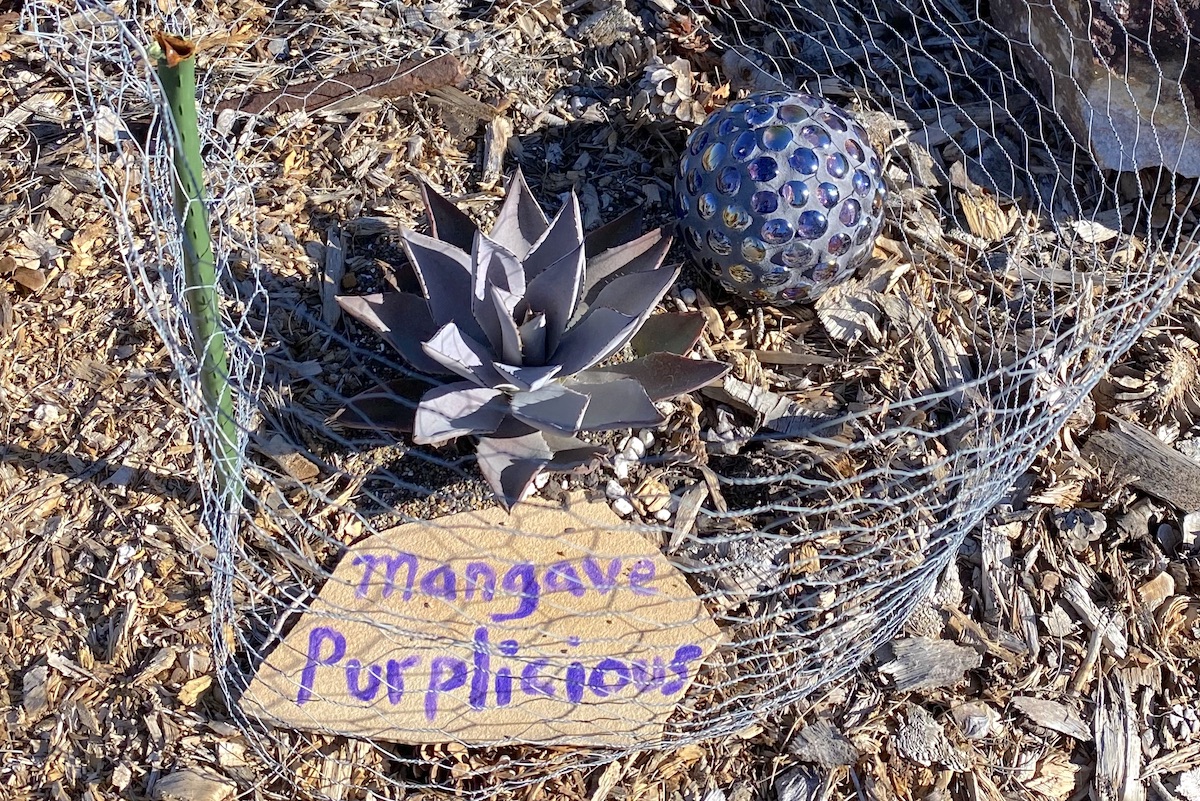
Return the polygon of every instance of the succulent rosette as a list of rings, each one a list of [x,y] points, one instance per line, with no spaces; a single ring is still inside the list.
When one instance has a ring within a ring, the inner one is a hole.
[[[414,370],[446,381],[424,392],[414,409],[404,403],[394,386],[353,397],[334,419],[343,426],[411,432],[415,444],[438,445],[463,436],[476,436],[479,469],[506,508],[528,494],[538,473],[591,467],[609,449],[578,439],[578,433],[658,425],[665,421],[654,403],[693,390],[721,377],[729,369],[721,363],[687,358],[704,322],[695,315],[657,315],[638,340],[639,359],[598,367],[635,338],[679,273],[662,265],[672,239],[663,228],[638,236],[641,215],[631,213],[584,236],[578,203],[573,193],[555,219],[548,220],[518,171],[488,235],[451,202],[423,184],[431,235],[402,230],[402,239],[422,291],[338,297],[341,307],[387,342]]]

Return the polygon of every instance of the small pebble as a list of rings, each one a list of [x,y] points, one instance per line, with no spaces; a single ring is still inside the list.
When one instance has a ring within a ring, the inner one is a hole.
[[[267,48],[268,52],[277,59],[281,59],[286,57],[289,51],[289,44],[287,39],[282,38],[274,38],[268,41]]]
[[[646,446],[640,438],[631,438],[628,443],[627,447],[623,449],[623,453],[632,453],[634,458],[630,461],[639,459],[646,454]]]
[[[653,431],[649,429],[643,429],[639,434],[639,439],[648,450],[655,442],[655,437]]]
[[[634,508],[631,502],[626,498],[621,497],[612,501],[612,508],[615,513],[622,517],[627,517],[633,514]]]
[[[547,484],[550,477],[549,473],[541,472],[535,478],[533,483],[535,488],[539,490],[543,489]]]
[[[614,473],[618,479],[623,480],[628,479],[630,465],[632,460],[627,460],[623,455],[619,455],[613,459],[613,469]]]
[[[627,435],[621,439],[616,449],[618,453],[624,452],[627,448],[632,438],[632,437]]]
[[[697,300],[696,292],[690,288],[682,288],[679,293],[680,299],[686,304],[690,306],[694,305]]]
[[[669,521],[671,517],[671,511],[667,508],[662,508],[655,512],[654,515],[655,519],[661,522],[665,522]]]
[[[606,497],[612,500],[626,496],[626,490],[617,480],[609,480],[605,486],[605,491]]]

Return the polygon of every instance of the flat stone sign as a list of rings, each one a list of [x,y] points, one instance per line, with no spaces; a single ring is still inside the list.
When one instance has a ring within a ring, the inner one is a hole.
[[[274,646],[240,701],[243,712],[290,727],[335,732],[357,737],[415,743],[627,745],[657,738],[721,635],[685,579],[645,536],[632,529],[601,503],[574,502],[566,510],[536,501],[520,503],[510,514],[498,509],[466,513],[402,526],[364,539],[349,549],[322,590],[285,637]]]

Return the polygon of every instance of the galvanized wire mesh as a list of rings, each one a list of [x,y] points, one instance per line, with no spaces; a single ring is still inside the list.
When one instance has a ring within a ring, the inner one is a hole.
[[[1191,211],[1195,182],[1155,163],[1183,166],[1183,150],[1146,115],[1136,141],[1116,139],[1121,163],[1100,166],[1075,134],[1061,97],[1051,102],[1034,80],[1049,58],[1011,38],[977,10],[952,2],[831,0],[815,5],[757,2],[629,5],[645,30],[682,13],[708,41],[712,70],[740,88],[805,87],[857,108],[885,154],[891,197],[884,234],[896,245],[884,262],[906,266],[863,297],[879,335],[826,342],[843,350],[843,360],[795,368],[794,389],[824,388],[785,430],[715,425],[738,415],[714,401],[703,401],[704,426],[725,435],[702,459],[671,451],[671,431],[654,432],[640,465],[662,470],[675,492],[666,517],[631,520],[688,575],[726,637],[659,738],[636,748],[665,748],[735,732],[846,674],[894,634],[952,560],[964,537],[1049,441],[1112,362],[1169,302],[1196,269]],[[215,548],[212,639],[229,708],[294,613],[321,588],[348,543],[396,524],[490,503],[468,449],[423,449],[391,435],[340,430],[327,419],[354,392],[408,374],[402,363],[322,308],[320,265],[340,249],[389,258],[390,213],[419,222],[402,163],[431,155],[418,169],[463,196],[470,165],[447,152],[416,103],[398,110],[356,94],[323,122],[302,111],[244,116],[212,110],[253,89],[449,51],[491,67],[515,91],[549,57],[518,7],[377,6],[248,12],[232,24],[196,7],[166,15],[137,4],[26,2],[25,23],[72,92],[138,298],[173,355],[198,443],[211,444],[184,306],[179,233],[172,205],[172,132],[145,48],[152,28],[194,37],[203,45],[201,103],[212,214],[248,503],[217,496],[211,462],[200,457],[196,471]],[[478,750],[449,770],[426,750],[282,728],[240,715],[238,721],[285,786],[294,784],[315,797],[348,797],[356,787],[394,798],[413,786],[445,786],[473,796],[509,792],[628,752],[514,747]],[[329,118],[336,136],[349,137],[366,109],[420,134],[342,154],[342,171],[313,176],[291,162],[294,147],[318,147]],[[554,97],[588,97],[564,82],[606,81],[636,100],[637,78],[613,69],[598,46],[595,61],[516,104],[536,111]],[[668,134],[677,147],[688,127],[670,114],[687,91],[662,89],[644,142],[623,141],[633,151]],[[692,528],[677,530],[679,496],[708,479],[714,489]],[[1158,101],[1164,110],[1192,107],[1185,88],[1165,80]],[[551,497],[562,485],[601,487],[613,473],[606,467],[599,478],[554,478],[542,491]],[[979,214],[1009,214],[1016,218],[994,235]],[[1081,104],[1101,130],[1106,109],[1091,97]],[[327,239],[305,250],[292,225]],[[473,208],[486,215],[495,208],[484,196]],[[314,474],[296,476],[293,455]],[[531,128],[543,123],[530,113],[519,124]],[[1075,36],[1081,58],[1092,44]],[[1109,91],[1134,93],[1117,80]]]

